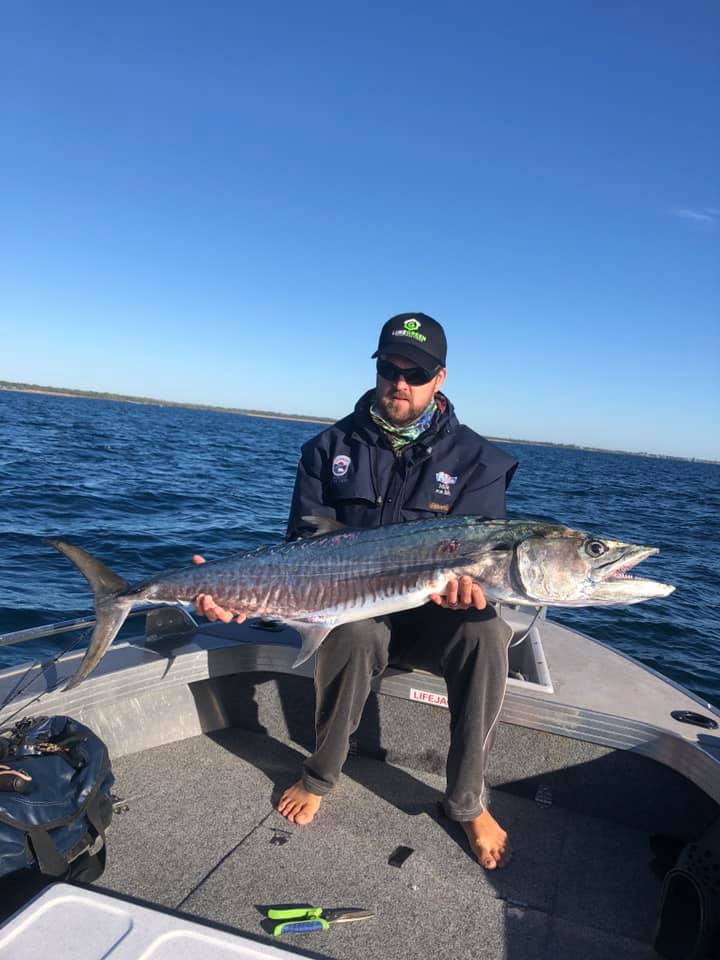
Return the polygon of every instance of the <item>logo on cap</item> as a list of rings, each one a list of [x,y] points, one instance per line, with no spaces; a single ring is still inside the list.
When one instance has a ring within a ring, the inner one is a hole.
[[[427,336],[417,331],[421,328],[421,323],[415,319],[409,319],[403,322],[403,328],[392,330],[392,337],[409,337],[421,343],[427,342]]]

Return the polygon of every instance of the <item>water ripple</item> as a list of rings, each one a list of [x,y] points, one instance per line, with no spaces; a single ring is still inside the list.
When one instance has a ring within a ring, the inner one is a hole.
[[[41,538],[63,535],[95,553],[129,580],[142,579],[158,571],[186,564],[194,551],[213,557],[278,541],[284,534],[300,444],[322,429],[316,424],[247,417],[224,413],[0,391],[0,633],[91,613],[91,596],[82,576]],[[720,470],[713,465],[528,445],[507,444],[522,463],[509,494],[513,514],[555,516],[563,522],[620,539],[659,546],[662,553],[643,564],[649,576],[675,583],[678,590],[671,597],[627,608],[562,610],[552,616],[646,663],[712,702],[720,704],[720,562],[716,545],[720,540]],[[0,648],[0,666],[56,652],[50,639],[12,650]]]

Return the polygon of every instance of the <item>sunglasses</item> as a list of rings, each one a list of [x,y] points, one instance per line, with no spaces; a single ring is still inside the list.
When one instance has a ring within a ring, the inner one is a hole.
[[[401,368],[397,366],[389,360],[382,358],[378,358],[376,368],[379,375],[390,382],[395,383],[402,377],[409,386],[418,386],[426,384],[435,377],[441,368],[440,366],[436,366],[431,372],[421,367]]]

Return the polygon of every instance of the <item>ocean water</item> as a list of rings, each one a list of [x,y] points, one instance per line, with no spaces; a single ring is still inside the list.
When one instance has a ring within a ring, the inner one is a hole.
[[[189,562],[194,551],[213,558],[283,538],[300,444],[323,428],[318,424],[140,404],[0,391],[0,634],[92,612],[91,594],[82,576],[41,538],[54,535],[77,542],[132,582]],[[508,496],[511,515],[542,515],[623,540],[659,546],[661,553],[641,566],[646,575],[676,584],[678,590],[668,598],[615,609],[553,610],[550,615],[644,662],[713,704],[720,706],[720,467],[709,464],[512,443],[505,444],[521,462]],[[0,666],[55,655],[66,640],[50,638],[13,647],[0,647]]]

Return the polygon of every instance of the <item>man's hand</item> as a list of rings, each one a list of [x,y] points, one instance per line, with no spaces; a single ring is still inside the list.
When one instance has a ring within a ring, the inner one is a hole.
[[[219,620],[224,623],[229,623],[233,621],[237,623],[241,623],[245,620],[247,615],[243,611],[229,610],[221,607],[216,604],[210,594],[206,594],[200,593],[195,599],[195,607],[199,613],[214,622]],[[192,562],[198,565],[206,562],[202,556],[198,555],[193,555]]]
[[[464,610],[473,607],[478,610],[484,609],[487,605],[487,601],[480,585],[469,576],[465,575],[459,578],[453,577],[449,579],[445,595],[436,594],[430,595],[430,600],[442,607],[458,610]]]

